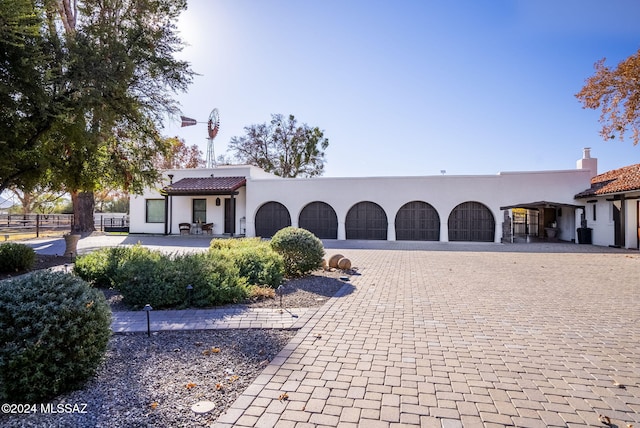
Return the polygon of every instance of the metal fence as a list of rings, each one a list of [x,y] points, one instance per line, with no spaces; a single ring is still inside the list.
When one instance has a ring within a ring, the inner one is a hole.
[[[108,232],[129,232],[129,216],[125,214],[115,213],[101,213],[99,214],[94,214],[94,221],[96,229],[101,231]]]
[[[0,214],[0,241],[3,236],[5,241],[13,235],[31,235],[37,237],[44,236],[55,233],[63,233],[71,231],[74,221],[73,214]],[[129,232],[129,216],[125,214],[94,214],[94,221],[96,230],[107,232]]]
[[[539,215],[538,211],[530,210],[524,210],[520,212],[515,210],[513,212],[513,233],[514,237],[523,237],[530,236],[537,237],[539,234]]]
[[[73,224],[73,215],[69,214],[0,214],[0,234],[5,235],[5,241],[11,234],[34,234],[38,237],[43,234],[53,232],[70,231]]]

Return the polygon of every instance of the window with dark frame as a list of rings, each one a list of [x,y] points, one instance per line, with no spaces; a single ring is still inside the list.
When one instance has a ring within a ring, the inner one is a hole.
[[[164,223],[165,219],[165,199],[146,199],[145,215],[145,219],[146,223]]]
[[[206,223],[206,199],[193,199],[193,216],[192,223]]]

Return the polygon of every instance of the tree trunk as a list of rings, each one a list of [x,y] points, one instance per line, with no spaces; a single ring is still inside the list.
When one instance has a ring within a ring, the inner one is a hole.
[[[83,235],[87,235],[95,231],[94,216],[95,201],[93,192],[80,192],[76,191],[71,193],[74,216],[74,224],[72,228],[72,233],[78,233]]]

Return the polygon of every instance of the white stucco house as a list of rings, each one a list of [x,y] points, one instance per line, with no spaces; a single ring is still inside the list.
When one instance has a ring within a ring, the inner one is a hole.
[[[638,245],[638,233],[625,232],[625,241],[616,241],[606,231],[621,221],[631,229],[638,224],[638,196],[640,185],[624,196],[624,220],[617,220],[613,214],[608,223],[600,212],[608,204],[616,206],[621,196],[599,193],[600,187],[591,196],[592,180],[597,175],[597,161],[586,148],[575,169],[555,171],[502,172],[495,175],[333,178],[329,177],[303,178],[280,178],[253,166],[221,166],[209,169],[185,169],[164,171],[163,182],[155,189],[148,188],[142,195],[132,197],[130,205],[130,233],[151,234],[209,233],[213,235],[270,237],[278,230],[289,225],[308,229],[322,239],[347,239],[509,242],[524,239],[542,239],[625,246],[636,249]],[[597,220],[590,220],[591,205],[597,205]]]
[[[584,219],[593,230],[593,243],[597,245],[613,246],[618,247],[640,249],[640,164],[635,164],[603,173],[594,177],[589,188],[575,195],[576,200],[580,201],[585,206],[584,213]]]

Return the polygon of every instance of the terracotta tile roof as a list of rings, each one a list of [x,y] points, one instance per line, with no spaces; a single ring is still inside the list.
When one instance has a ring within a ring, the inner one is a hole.
[[[246,184],[246,177],[194,177],[192,178],[184,178],[167,186],[163,190],[169,195],[205,195],[228,194],[235,193],[238,189]]]
[[[637,164],[609,171],[591,178],[591,187],[588,189],[575,195],[576,199],[580,198],[624,192],[636,191],[640,190],[640,164]]]

